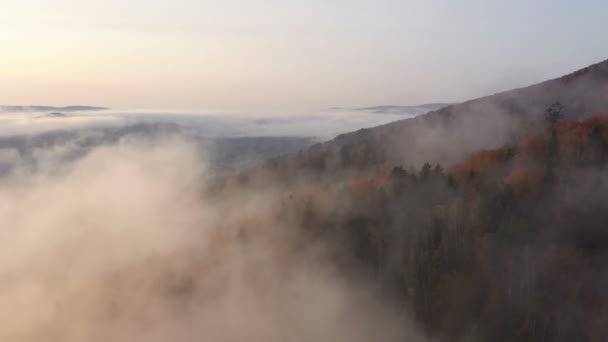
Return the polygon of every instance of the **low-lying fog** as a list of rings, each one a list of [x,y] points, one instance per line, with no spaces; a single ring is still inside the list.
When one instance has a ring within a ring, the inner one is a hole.
[[[143,341],[354,341],[352,342],[419,340],[418,332],[381,300],[372,286],[346,279],[325,259],[322,246],[303,246],[297,228],[276,219],[281,197],[277,190],[250,191],[211,200],[204,197],[206,180],[219,172],[235,172],[274,156],[304,148],[317,141],[329,139],[339,133],[401,119],[405,115],[381,114],[360,110],[334,110],[290,117],[215,114],[128,112],[106,110],[85,112],[7,112],[0,114],[0,332],[0,340],[16,342]]]
[[[388,106],[357,109],[330,109],[306,113],[280,113],[268,114],[252,113],[182,112],[124,111],[94,108],[90,110],[83,106],[58,108],[52,107],[0,107],[0,174],[5,174],[17,169],[27,169],[34,170],[50,163],[56,165],[81,158],[97,146],[116,144],[122,140],[135,137],[152,139],[169,134],[179,135],[193,143],[208,160],[210,173],[231,173],[258,165],[266,160],[305,149],[313,144],[334,138],[338,134],[378,125],[418,115],[432,109],[437,105],[411,107]]]
[[[0,179],[0,340],[16,342],[236,341],[284,342],[333,341],[369,342],[374,341],[421,341],[416,330],[391,307],[381,300],[372,286],[345,278],[324,256],[323,247],[303,244],[295,226],[276,218],[282,195],[274,188],[209,199],[204,194],[208,163],[197,146],[170,132],[166,134],[123,137],[109,145],[91,145],[85,155],[67,164],[53,156],[75,150],[74,138],[48,145],[44,139],[27,151],[28,141],[13,149],[15,162],[32,158],[41,162],[29,167],[7,169]]]
[[[0,135],[27,134],[57,129],[97,126],[113,126],[145,122],[168,122],[177,123],[194,130],[201,136],[210,137],[257,137],[261,136],[300,137],[312,137],[322,140],[330,139],[342,133],[379,125],[421,114],[429,110],[425,108],[409,107],[388,111],[379,110],[380,106],[363,109],[331,109],[302,113],[275,113],[271,114],[257,113],[186,112],[137,111],[103,110],[97,111],[63,112],[59,111],[37,112],[4,112],[0,109]]]

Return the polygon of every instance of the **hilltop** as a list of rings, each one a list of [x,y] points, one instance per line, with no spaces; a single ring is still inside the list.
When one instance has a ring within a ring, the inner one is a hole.
[[[551,104],[558,101],[564,104],[566,117],[573,119],[586,117],[605,111],[608,105],[608,60],[561,77],[531,86],[504,92],[449,106],[414,118],[406,119],[380,126],[341,135],[326,143],[320,144],[297,156],[279,161],[285,166],[302,171],[311,169],[316,170],[320,168],[330,173],[340,168],[357,168],[386,163],[417,166],[426,162],[450,165],[481,149],[489,149],[515,142],[529,134],[542,128],[544,124],[544,111]]]

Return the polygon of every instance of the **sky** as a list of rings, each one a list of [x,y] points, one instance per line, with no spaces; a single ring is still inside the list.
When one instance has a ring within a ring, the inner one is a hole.
[[[457,102],[553,78],[608,58],[608,2],[601,0],[568,1],[564,0],[460,0],[301,0],[215,0],[87,0],[0,0],[0,104],[13,105],[96,105],[122,109],[205,110],[246,111],[298,110],[395,104],[411,105],[432,102]]]

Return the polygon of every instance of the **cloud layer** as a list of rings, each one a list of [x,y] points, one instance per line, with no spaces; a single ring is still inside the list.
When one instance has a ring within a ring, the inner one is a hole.
[[[375,108],[369,110],[351,109],[333,109],[300,113],[287,113],[271,114],[263,113],[173,112],[137,111],[121,111],[107,110],[96,112],[55,112],[51,115],[47,112],[9,112],[0,110],[0,135],[30,134],[60,129],[78,129],[90,127],[111,127],[146,122],[167,122],[180,124],[198,135],[206,137],[242,137],[279,136],[316,137],[324,140],[332,138],[339,134],[359,129],[379,125],[421,114],[425,111],[377,113]]]
[[[2,223],[0,245],[0,340],[18,342],[63,341],[245,341],[419,341],[418,337],[402,315],[383,303],[371,287],[354,283],[335,269],[322,251],[322,247],[294,248],[302,241],[296,228],[274,219],[280,198],[273,189],[240,194],[236,197],[209,198],[205,196],[205,163],[196,149],[177,138],[153,142],[135,140],[98,148],[82,159],[61,170],[12,173],[0,179],[0,219]]]

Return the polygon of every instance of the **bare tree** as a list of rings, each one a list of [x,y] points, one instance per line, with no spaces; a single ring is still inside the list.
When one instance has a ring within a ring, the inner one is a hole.
[[[546,156],[546,173],[545,182],[548,190],[550,192],[555,182],[554,164],[558,158],[559,152],[559,144],[556,126],[557,122],[561,120],[564,116],[562,112],[564,108],[562,104],[558,101],[545,110],[545,118],[550,125],[551,133]]]
[[[546,120],[552,125],[553,125],[563,118],[563,116],[562,112],[564,108],[562,104],[558,101],[557,101],[548,108],[547,108],[545,112]]]

